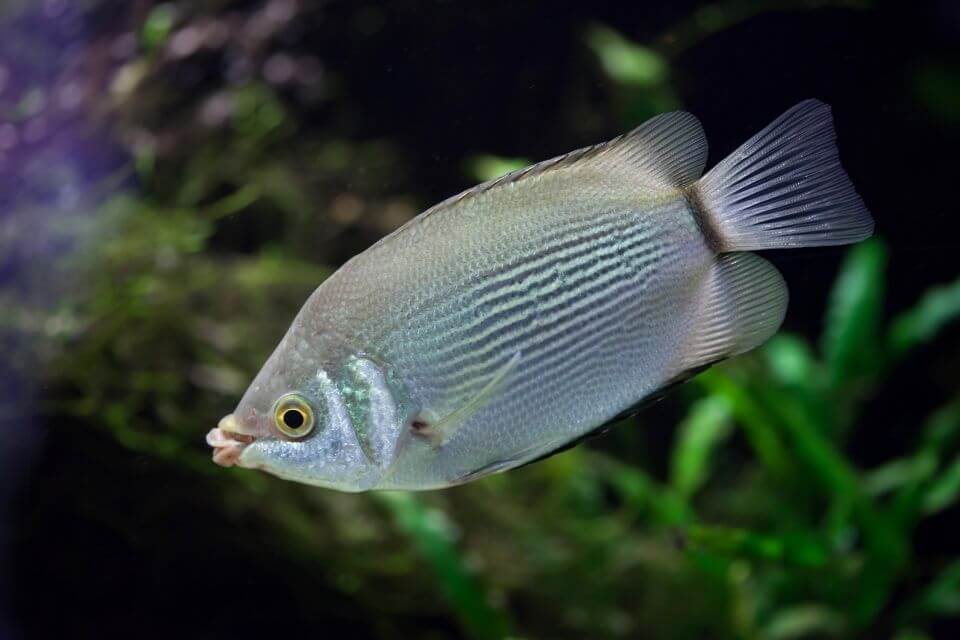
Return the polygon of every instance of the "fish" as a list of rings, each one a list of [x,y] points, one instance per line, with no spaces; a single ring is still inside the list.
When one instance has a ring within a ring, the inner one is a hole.
[[[216,464],[261,470],[287,480],[342,491],[441,489],[512,469],[572,446],[709,366],[759,347],[779,329],[787,310],[787,287],[779,271],[755,251],[850,244],[871,236],[875,222],[840,163],[830,106],[810,99],[792,107],[704,174],[708,143],[698,118],[684,111],[659,114],[623,136],[523,168],[434,205],[344,264],[312,293],[237,405],[207,436]]]

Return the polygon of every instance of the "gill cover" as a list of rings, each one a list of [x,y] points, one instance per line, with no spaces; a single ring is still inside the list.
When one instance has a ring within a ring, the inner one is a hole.
[[[409,403],[398,402],[397,396],[403,397],[398,386],[390,383],[386,367],[366,357],[350,356],[335,377],[322,368],[300,391],[283,394],[276,403],[274,415],[278,428],[291,439],[273,438],[258,439],[244,450],[240,462],[242,466],[259,468],[282,478],[319,486],[347,491],[363,491],[375,487],[386,469],[395,459],[401,429],[405,423]],[[292,429],[284,421],[287,411],[300,411],[305,414],[303,424]],[[309,423],[311,432],[304,431]]]

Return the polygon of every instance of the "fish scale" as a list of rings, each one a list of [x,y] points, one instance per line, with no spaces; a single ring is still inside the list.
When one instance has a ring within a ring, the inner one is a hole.
[[[519,350],[524,353],[551,338],[550,333],[540,333],[532,317],[536,311],[542,326],[549,328],[557,327],[561,329],[598,297],[611,292],[610,288],[627,279],[640,280],[645,276],[642,272],[624,268],[627,257],[623,251],[625,245],[619,244],[615,250],[604,252],[598,250],[599,241],[594,240],[592,250],[584,253],[581,260],[568,260],[560,274],[567,283],[558,290],[537,310],[537,292],[528,291],[510,313],[499,313],[496,307],[481,308],[478,313],[487,320],[488,326],[480,335],[488,337],[493,345],[502,345],[501,349],[490,352],[490,344],[472,344],[465,359],[455,359],[445,362],[433,352],[400,340],[386,341],[395,347],[384,355],[389,360],[416,368],[422,364],[428,375],[444,378],[465,367],[474,374],[476,386],[506,358]],[[415,313],[427,334],[454,350],[480,338],[477,331],[470,331],[468,316],[476,311],[468,306],[462,313],[450,314],[449,309],[417,309]],[[455,328],[451,333],[431,332],[431,320],[435,317]],[[640,240],[636,245],[641,253],[649,243],[634,221],[622,226],[632,226]],[[444,286],[451,291],[469,289],[470,284],[452,278]],[[521,325],[510,332],[511,323]],[[616,317],[610,316],[604,320],[612,323]],[[528,330],[518,334],[517,328]],[[491,317],[500,320],[491,323]],[[615,267],[618,273],[610,273]],[[439,289],[442,283],[434,283]]]
[[[517,171],[436,205],[348,262],[313,293],[232,414],[207,436],[218,463],[258,468],[291,480],[349,491],[373,489],[430,489],[454,485],[534,461],[583,438],[665,389],[716,362],[757,347],[778,329],[788,299],[783,279],[772,265],[749,251],[767,248],[832,245],[858,241],[872,234],[873,221],[839,164],[828,106],[808,100],[792,108],[705,175],[706,139],[695,117],[681,112],[657,116],[625,136]],[[280,397],[294,403],[312,417],[310,434],[281,429],[273,407]]]
[[[545,252],[540,264],[550,264],[565,250],[569,255],[558,262],[564,285],[542,296],[539,289],[520,288],[521,302],[504,311],[502,298],[483,305],[481,296],[472,295],[469,283],[453,279],[445,284],[450,293],[463,290],[463,298],[474,301],[457,314],[446,308],[415,310],[429,339],[421,343],[394,340],[384,357],[418,381],[418,387],[433,395],[425,400],[442,416],[479,391],[485,381],[518,352],[522,354],[510,393],[498,398],[460,427],[457,436],[445,445],[441,457],[450,461],[449,469],[438,460],[433,469],[444,478],[467,474],[471,469],[461,467],[479,447],[490,460],[508,459],[517,451],[542,454],[537,445],[546,429],[568,439],[629,407],[639,395],[656,388],[676,373],[667,365],[672,344],[678,344],[685,329],[681,322],[670,330],[664,326],[665,311],[656,307],[657,298],[644,299],[643,288],[656,285],[675,291],[669,305],[678,307],[676,283],[696,283],[696,273],[705,271],[711,260],[683,194],[675,188],[671,196],[656,193],[656,207],[644,207],[642,198],[630,210],[622,208],[622,194],[606,191],[608,201],[589,201],[589,222],[578,235],[558,236],[554,252]],[[566,211],[534,208],[525,213],[532,218],[569,215]],[[700,260],[669,260],[669,246],[689,256],[700,252]],[[539,189],[557,190],[558,184],[528,184],[533,199]],[[666,348],[645,349],[655,333]],[[575,176],[556,175],[556,182],[575,183]],[[514,259],[513,269],[522,269],[529,261]],[[469,318],[478,313],[487,323],[470,323]],[[535,283],[542,268],[526,274]],[[437,326],[451,326],[452,332],[436,331]],[[446,345],[439,355],[430,345]],[[568,203],[579,194],[562,194]],[[402,485],[406,481],[399,473],[394,480]],[[507,268],[503,281],[514,277]],[[458,351],[462,356],[445,359]],[[604,407],[585,411],[581,407]],[[537,402],[528,401],[536,393]]]

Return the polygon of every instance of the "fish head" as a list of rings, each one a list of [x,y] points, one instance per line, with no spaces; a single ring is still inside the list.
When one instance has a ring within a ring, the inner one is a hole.
[[[221,419],[217,427],[207,434],[207,443],[214,449],[213,460],[220,465],[259,469],[288,480],[344,491],[362,491],[373,487],[381,471],[361,444],[343,394],[343,387],[334,376],[342,368],[343,348],[332,348],[325,336],[307,335],[294,325],[257,375],[233,412]]]

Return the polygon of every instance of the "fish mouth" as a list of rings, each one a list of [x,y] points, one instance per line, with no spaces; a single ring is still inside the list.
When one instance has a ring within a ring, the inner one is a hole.
[[[206,439],[207,444],[214,449],[212,457],[214,463],[226,467],[237,465],[245,447],[255,441],[256,437],[244,430],[242,426],[233,414],[229,414],[220,420],[217,427],[208,432]]]

